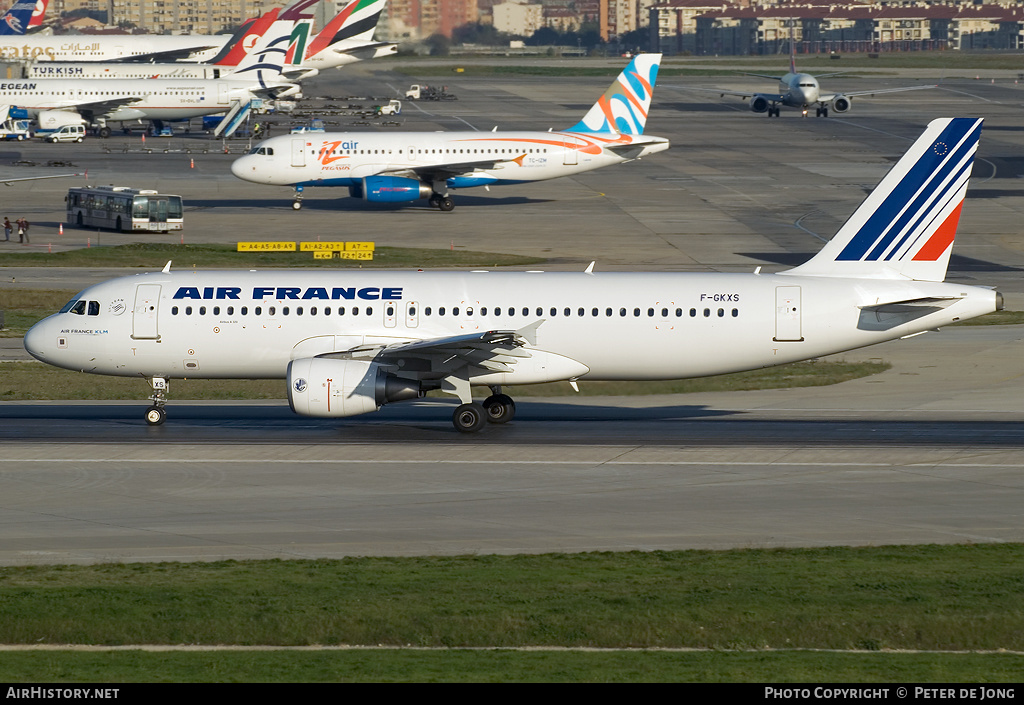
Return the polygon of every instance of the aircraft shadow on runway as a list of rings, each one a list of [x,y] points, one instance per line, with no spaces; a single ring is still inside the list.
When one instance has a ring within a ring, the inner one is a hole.
[[[435,208],[430,207],[424,200],[401,203],[372,203],[359,199],[348,197],[344,189],[338,188],[336,198],[331,198],[331,190],[326,190],[321,194],[327,198],[308,198],[302,201],[302,210],[326,211],[375,212],[401,211],[414,209],[441,213]],[[186,219],[189,208],[259,208],[292,210],[292,198],[282,199],[190,199],[186,202]],[[556,199],[533,198],[521,196],[473,196],[455,190],[452,195],[457,209],[467,207],[492,207],[514,205],[549,203]]]
[[[704,405],[671,403],[633,408],[611,404],[578,404],[548,401],[533,403],[527,399],[519,402],[516,419],[506,425],[492,425],[479,434],[459,434],[449,423],[454,404],[424,403],[387,406],[377,413],[342,419],[312,419],[293,415],[283,403],[244,405],[200,405],[184,402],[168,406],[168,421],[160,427],[148,427],[142,419],[144,404],[0,404],[0,440],[27,442],[106,443],[286,444],[301,443],[441,443],[496,444],[519,443],[578,445],[613,445],[638,443],[647,445],[809,447],[856,445],[860,447],[922,446],[927,447],[1024,447],[1024,424],[1017,421],[954,421],[907,418],[898,420],[843,416],[829,419],[824,414],[812,419],[778,410],[765,419],[765,413],[711,408]]]

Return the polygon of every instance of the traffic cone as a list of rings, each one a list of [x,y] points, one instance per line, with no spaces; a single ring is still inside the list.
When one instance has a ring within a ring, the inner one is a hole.
[[[59,224],[59,235],[62,236],[63,234],[63,223]]]
[[[194,158],[190,158],[190,169],[194,169]]]

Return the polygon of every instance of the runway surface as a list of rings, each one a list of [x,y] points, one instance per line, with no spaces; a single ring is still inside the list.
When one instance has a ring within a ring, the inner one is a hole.
[[[0,564],[315,557],[1012,541],[1024,541],[1024,333],[1013,327],[963,327],[849,354],[893,363],[886,374],[829,388],[627,398],[522,399],[514,422],[465,437],[450,428],[451,403],[394,405],[372,415],[337,421],[298,418],[282,403],[195,404],[171,398],[168,423],[157,429],[143,425],[144,382],[137,403],[0,402]],[[183,195],[187,204],[185,241],[230,243],[242,239],[361,238],[389,245],[474,249],[551,257],[548,269],[581,269],[596,258],[599,268],[689,271],[776,271],[801,261],[818,249],[931,118],[984,115],[986,124],[951,266],[950,279],[1001,288],[1010,308],[1024,309],[1024,240],[1019,225],[1024,208],[1024,127],[1019,123],[1024,94],[1008,73],[994,84],[957,80],[940,89],[856,101],[849,115],[818,120],[785,113],[778,120],[750,114],[741,101],[698,98],[681,78],[661,80],[647,132],[671,138],[674,149],[649,159],[553,182],[456,193],[456,211],[446,215],[420,205],[376,206],[309,188],[302,211],[292,212],[290,189],[247,185],[229,175],[230,155],[169,153],[107,152],[104,147],[134,140],[89,140],[82,145],[3,144],[0,159],[45,162],[57,155],[88,171],[93,182],[143,186]],[[444,80],[460,99],[452,104],[406,104],[401,129],[545,129],[571,126],[607,86],[609,78],[453,77]],[[30,248],[0,242],[0,252],[134,242],[139,236],[59,229],[67,185],[53,180],[6,189],[8,216],[26,215],[34,224]],[[0,267],[0,301],[10,287],[77,290],[126,270],[26,268]],[[367,63],[312,86],[311,95],[393,95],[415,79]],[[856,91],[874,78],[847,78],[839,88]],[[0,356],[16,360],[22,353],[5,340]],[[152,241],[178,242],[179,235],[153,236]]]
[[[1014,327],[959,329],[887,345],[881,352],[895,367],[882,375],[825,388],[649,397],[521,399],[515,421],[466,437],[450,428],[451,405],[444,401],[387,406],[380,413],[338,421],[294,417],[283,403],[209,404],[171,403],[168,423],[156,429],[144,426],[141,403],[9,403],[0,405],[0,518],[0,564],[406,555],[1014,541],[1024,540],[1024,414],[1018,409],[1024,385],[1023,332]],[[1002,369],[987,363],[990,357],[1008,358],[1012,350],[1016,362]]]

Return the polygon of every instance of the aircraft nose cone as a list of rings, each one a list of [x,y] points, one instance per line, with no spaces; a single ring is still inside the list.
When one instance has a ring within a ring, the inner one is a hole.
[[[245,165],[249,161],[248,157],[243,156],[232,163],[230,168],[233,175],[244,180],[246,178],[245,173],[247,172],[251,174],[251,167],[247,169]]]
[[[33,326],[25,335],[23,341],[24,347],[29,354],[40,361],[47,362],[47,357],[45,347],[47,341],[48,335],[45,330],[48,326],[44,326],[45,321],[41,321]]]

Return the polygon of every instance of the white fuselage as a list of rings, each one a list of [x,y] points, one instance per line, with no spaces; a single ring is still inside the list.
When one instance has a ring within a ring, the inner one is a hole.
[[[197,51],[189,57],[189,61],[205,61],[215,56],[232,35],[227,34],[214,35],[125,35],[98,37],[81,35],[0,37],[0,58],[8,60],[28,60],[40,62],[56,61],[61,62],[110,61],[161,52],[191,50]]]
[[[233,66],[226,66],[197,62],[165,62],[161,63],[85,61],[62,62],[46,61],[32,63],[26,66],[23,72],[27,78],[119,79],[150,78],[187,78],[214,79],[226,77],[237,69]],[[297,71],[303,79],[314,75],[320,70],[347,65],[359,61],[395,54],[396,44],[383,47],[364,48],[358,43],[348,42],[346,46],[334,45],[323,50],[297,64],[291,64],[285,67],[289,72]]]
[[[261,142],[247,155],[235,161],[231,168],[235,176],[254,183],[305,186],[351,186],[368,176],[380,174],[403,175],[445,164],[469,164],[491,160],[499,162],[492,167],[467,167],[460,176],[448,179],[449,189],[494,184],[522,183],[567,176],[657,153],[670,147],[667,139],[642,135],[621,135],[613,133],[533,132],[464,132],[368,133],[330,133],[280,136]]]
[[[25,108],[33,117],[46,110],[72,110],[111,120],[155,119],[170,120],[191,118],[226,111],[233,101],[246,101],[252,97],[250,90],[258,85],[253,81],[186,79],[55,79],[24,79],[0,81],[0,104]],[[120,101],[131,100],[130,104],[105,109],[92,106],[108,101]]]
[[[785,96],[784,104],[791,107],[806,108],[820,101],[820,87],[817,80],[814,76],[803,73],[787,73],[779,81],[779,93]]]
[[[535,338],[522,349],[530,354],[506,372],[471,367],[471,384],[525,384],[570,379],[615,380],[671,379],[718,374],[779,364],[857,348],[927,330],[996,310],[995,291],[954,283],[744,274],[477,272],[432,272],[353,270],[151,272],[117,279],[85,289],[76,299],[89,302],[75,312],[57,313],[36,324],[25,337],[25,347],[38,359],[59,367],[107,375],[174,378],[284,378],[289,361],[371,345],[434,339],[477,332],[535,328]],[[914,300],[940,302],[914,313],[861,307]]]

